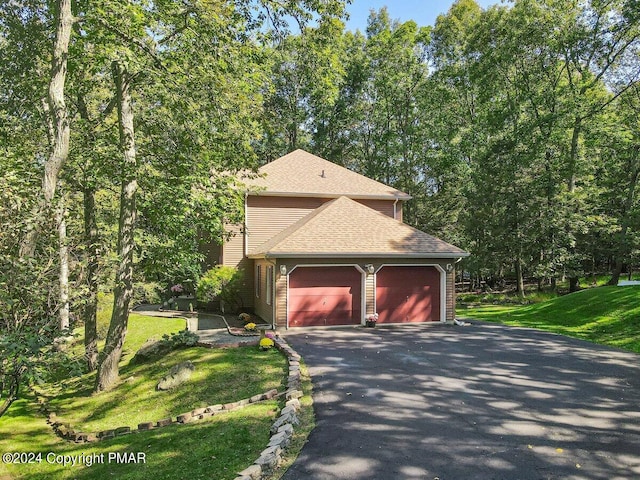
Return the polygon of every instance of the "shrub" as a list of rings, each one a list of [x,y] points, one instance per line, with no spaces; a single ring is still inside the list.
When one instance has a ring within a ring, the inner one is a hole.
[[[267,350],[271,348],[275,345],[274,341],[270,338],[262,338],[259,343],[259,347],[263,350]]]
[[[162,303],[161,293],[163,290],[159,283],[153,282],[145,282],[143,283],[136,283],[134,286],[133,296],[131,301],[133,306],[144,304],[158,304]]]
[[[250,322],[251,318],[251,315],[247,313],[241,313],[238,318],[244,323],[246,323]]]
[[[162,338],[161,343],[167,346],[171,349],[175,349],[183,347],[188,347],[196,345],[199,340],[198,335],[186,329],[169,335],[164,334]]]
[[[200,279],[197,288],[197,300],[203,302],[208,302],[220,300],[231,307],[237,307],[242,305],[240,291],[242,280],[240,272],[236,268],[219,265],[207,271]]]

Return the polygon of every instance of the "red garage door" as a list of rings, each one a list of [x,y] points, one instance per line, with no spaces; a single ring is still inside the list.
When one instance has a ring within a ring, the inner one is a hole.
[[[298,267],[289,276],[289,304],[288,309],[289,327],[361,324],[361,273],[353,267]]]
[[[380,323],[394,323],[440,321],[440,273],[435,267],[413,266],[385,266],[376,274],[376,307]]]

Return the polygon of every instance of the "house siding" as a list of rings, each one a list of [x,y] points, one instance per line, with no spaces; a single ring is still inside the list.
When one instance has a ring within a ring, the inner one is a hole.
[[[455,289],[455,270],[451,270],[453,271],[447,273],[446,286],[447,287],[446,294],[446,321],[453,321],[455,318],[456,296]]]
[[[288,227],[300,220],[325,203],[334,199],[328,198],[300,197],[283,197],[251,195],[247,197],[247,219],[248,251],[250,252],[264,243]],[[388,216],[394,218],[394,202],[386,200],[355,200],[360,203]],[[396,213],[398,210],[399,201],[396,205]]]
[[[247,258],[244,254],[244,237],[242,233],[242,227],[238,226],[227,226],[227,231],[232,235],[226,243],[222,247],[222,252],[221,256],[223,265],[235,267],[243,273],[243,281],[239,291],[242,302],[241,307],[254,308],[254,303],[253,260]]]
[[[235,225],[227,226],[227,231],[232,235],[222,248],[221,260],[222,264],[234,267],[244,272],[244,280],[240,293],[244,307],[259,308],[255,300],[253,280],[254,262],[246,257],[248,253],[309,214],[333,198],[297,197],[289,197],[248,195],[246,205],[246,240],[241,226]],[[393,218],[394,210],[394,200],[356,200],[360,203]],[[396,214],[402,210],[401,202],[396,203]]]
[[[256,297],[254,292],[254,305],[255,313],[259,316],[266,322],[270,324],[273,323],[273,302],[269,305],[267,296],[269,292],[267,288],[267,277],[269,273],[269,267],[274,267],[273,263],[268,262],[264,260],[255,260],[254,273],[257,266],[261,266],[260,291],[260,297]],[[272,298],[276,296],[272,293]]]
[[[285,264],[282,262],[278,262],[276,266],[275,297],[275,323],[278,328],[287,328],[287,300],[288,278],[286,274],[282,275],[280,272],[280,265]]]

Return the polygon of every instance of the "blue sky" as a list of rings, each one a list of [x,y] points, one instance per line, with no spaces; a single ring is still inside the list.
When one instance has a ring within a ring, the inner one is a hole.
[[[350,17],[346,24],[347,29],[354,31],[359,28],[363,33],[366,28],[367,20],[370,10],[378,10],[386,5],[391,19],[403,21],[413,20],[420,26],[434,25],[436,17],[442,13],[446,13],[454,2],[453,0],[352,0],[351,4],[346,7]],[[500,0],[476,0],[479,5],[484,8],[500,2]]]

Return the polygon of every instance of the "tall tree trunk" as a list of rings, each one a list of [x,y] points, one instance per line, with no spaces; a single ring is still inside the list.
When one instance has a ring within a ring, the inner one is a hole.
[[[116,273],[113,310],[105,345],[99,361],[95,388],[96,392],[107,390],[114,384],[118,377],[119,371],[118,365],[126,335],[130,302],[133,289],[132,277],[133,272],[134,235],[136,216],[137,167],[134,136],[133,113],[130,89],[131,77],[124,66],[116,61],[112,63],[112,72],[116,88],[119,125],[120,145],[123,155],[122,177],[118,242],[118,252],[120,263]]]
[[[70,325],[69,318],[69,258],[67,234],[66,216],[67,214],[65,200],[66,199],[62,198],[56,212],[58,229],[59,251],[59,304],[59,327],[60,331],[68,330]]]
[[[521,260],[519,256],[515,261],[515,270],[517,283],[516,290],[520,297],[523,298],[525,297],[524,284],[522,265]]]
[[[578,155],[579,139],[582,127],[582,119],[578,117],[574,120],[569,158],[568,192],[574,192],[576,187]]]
[[[20,244],[20,257],[31,257],[35,253],[37,237],[47,215],[47,211],[54,197],[60,170],[68,158],[70,130],[67,109],[64,96],[67,67],[68,52],[73,20],[71,8],[71,0],[58,0],[58,13],[51,69],[46,107],[46,115],[51,138],[51,143],[49,156],[44,166],[42,189],[43,195],[35,210],[30,228]]]
[[[85,244],[86,243],[88,257],[87,262],[87,278],[88,296],[84,312],[84,324],[85,336],[84,340],[85,348],[85,357],[88,371],[94,371],[97,366],[98,355],[97,340],[97,317],[98,295],[98,232],[95,211],[95,190],[91,187],[85,187],[83,192],[84,214]]]
[[[580,288],[579,277],[575,276],[571,276],[570,278],[569,276],[569,292],[572,293],[578,291]]]

